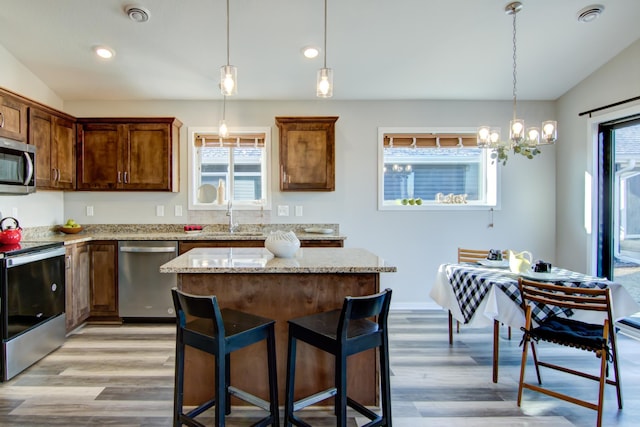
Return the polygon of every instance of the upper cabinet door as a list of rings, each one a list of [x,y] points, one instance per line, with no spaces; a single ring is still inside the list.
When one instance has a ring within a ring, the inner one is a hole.
[[[78,118],[77,147],[77,190],[121,190],[144,191],[179,191],[179,129],[182,123],[174,118]]]
[[[27,114],[28,108],[27,104],[22,102],[18,99],[9,95],[0,92],[0,136],[26,143],[27,141]]]
[[[335,191],[335,123],[338,119],[337,115],[330,117],[276,117],[276,121],[280,134],[279,154],[280,162],[280,191]]]
[[[115,190],[122,179],[122,172],[120,168],[120,154],[118,146],[120,140],[118,124],[96,123],[77,123],[77,142],[76,146],[77,158],[77,190]]]

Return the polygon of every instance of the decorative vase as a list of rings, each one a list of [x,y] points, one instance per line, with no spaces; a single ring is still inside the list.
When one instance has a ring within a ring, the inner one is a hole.
[[[282,258],[292,258],[300,247],[300,242],[299,240],[293,231],[284,232],[282,231],[273,231],[269,235],[265,240],[265,248],[271,252],[274,256]]]

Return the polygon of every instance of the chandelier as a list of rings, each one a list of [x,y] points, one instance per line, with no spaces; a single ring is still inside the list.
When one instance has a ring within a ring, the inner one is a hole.
[[[505,164],[508,158],[508,153],[511,149],[515,154],[520,154],[530,159],[541,152],[538,146],[552,144],[557,140],[557,122],[552,120],[544,121],[540,128],[535,127],[525,128],[524,120],[517,118],[516,110],[517,98],[517,61],[516,38],[516,15],[523,7],[522,3],[517,1],[505,5],[505,13],[513,17],[513,88],[512,92],[513,98],[513,115],[510,123],[509,140],[502,140],[500,128],[488,126],[479,126],[477,136],[477,143],[480,148],[487,148],[493,151],[491,157]]]
[[[229,0],[226,0],[226,45],[227,61],[226,65],[222,66],[220,70],[220,89],[223,96],[223,111],[222,118],[219,123],[219,129],[218,133],[221,138],[226,138],[229,133],[228,127],[226,121],[226,97],[237,94],[237,68],[229,64],[230,63],[229,32]]]

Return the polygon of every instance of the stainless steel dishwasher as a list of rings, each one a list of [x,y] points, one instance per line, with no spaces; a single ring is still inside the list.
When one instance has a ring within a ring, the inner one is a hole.
[[[119,307],[119,316],[125,319],[175,318],[173,303],[170,289],[177,285],[177,274],[159,273],[159,266],[175,258],[178,251],[176,241],[120,241],[118,245]]]

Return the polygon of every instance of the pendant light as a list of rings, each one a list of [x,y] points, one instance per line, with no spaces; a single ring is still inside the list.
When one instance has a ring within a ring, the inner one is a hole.
[[[226,138],[229,136],[229,132],[228,127],[226,123],[226,95],[223,95],[223,111],[222,118],[219,123],[218,137],[222,138]]]
[[[495,151],[491,156],[506,164],[509,149],[530,159],[540,153],[539,146],[554,143],[557,139],[557,122],[551,120],[543,122],[541,128],[525,128],[524,120],[517,118],[516,110],[517,98],[517,71],[516,16],[523,6],[521,2],[516,1],[505,5],[505,13],[513,17],[513,87],[512,91],[513,99],[513,114],[510,126],[509,139],[505,141],[501,140],[500,128],[482,126],[478,128],[477,143],[480,148],[487,148]]]
[[[333,72],[331,68],[327,68],[326,64],[327,28],[327,0],[324,0],[324,63],[323,68],[319,69],[317,75],[317,89],[316,93],[317,97],[327,98],[332,97],[333,91]]]
[[[226,0],[226,22],[227,60],[226,65],[222,66],[220,70],[220,85],[221,93],[225,96],[232,96],[237,94],[237,67],[230,65],[229,30],[229,0]]]

